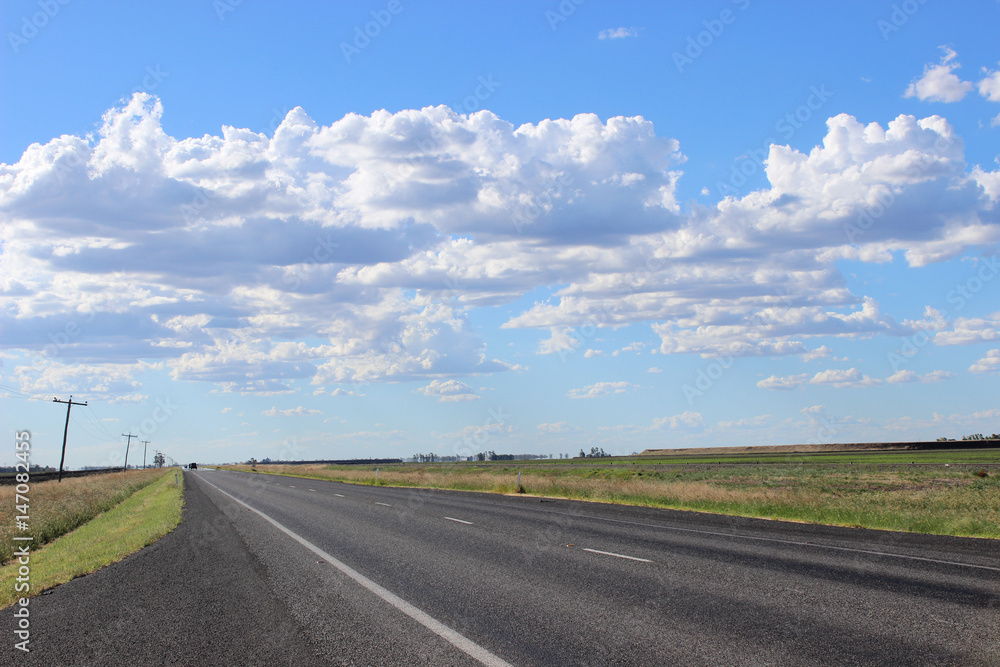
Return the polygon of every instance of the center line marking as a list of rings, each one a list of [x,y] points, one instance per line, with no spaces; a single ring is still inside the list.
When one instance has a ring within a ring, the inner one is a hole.
[[[493,653],[378,584],[292,531],[267,515],[203,479],[205,483],[258,515],[282,532],[306,548],[322,558],[369,591],[410,617],[477,661],[489,667],[514,667]]]
[[[374,504],[375,504],[388,507],[392,507],[392,505],[390,504],[379,502],[376,501]]]
[[[647,559],[630,556],[616,553],[597,550],[588,548],[584,548],[583,551],[626,559],[641,562],[652,563],[653,561]]]
[[[445,516],[444,518],[451,521],[463,524],[469,525],[473,525],[472,522],[467,521],[455,518]]]

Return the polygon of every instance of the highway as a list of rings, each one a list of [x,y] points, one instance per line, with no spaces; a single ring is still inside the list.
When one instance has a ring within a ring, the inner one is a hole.
[[[362,486],[280,476],[201,470],[186,472],[185,516],[178,529],[147,549],[32,601],[35,650],[28,659],[0,646],[3,664],[471,665],[1000,665],[1000,542],[818,526],[533,497]]]
[[[351,485],[286,477],[225,472],[201,472],[189,475],[236,524],[247,544],[275,575],[274,585],[308,635],[351,642],[350,655],[377,657],[381,646],[403,647],[396,664],[663,665],[1000,664],[1000,549],[995,541],[954,539],[823,527],[559,500]],[[470,649],[418,622],[343,572],[347,568],[411,605],[473,645]]]

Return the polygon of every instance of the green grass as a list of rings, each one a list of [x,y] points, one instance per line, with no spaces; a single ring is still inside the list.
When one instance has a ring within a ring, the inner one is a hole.
[[[18,530],[15,524],[16,506],[24,501],[16,496],[16,485],[0,485],[0,507],[9,509],[10,515],[0,514],[0,565],[9,561],[13,553],[14,535],[32,536],[31,549],[38,548],[60,536],[73,530],[99,514],[114,507],[137,491],[159,478],[163,471],[158,469],[147,469],[69,478],[59,481],[30,482],[27,496],[29,507],[28,531]]]
[[[31,590],[27,594],[14,592],[19,565],[16,560],[0,569],[0,608],[12,605],[19,596],[32,597],[51,587],[61,584],[115,562],[155,541],[175,528],[180,521],[183,502],[183,477],[178,474],[179,483],[175,485],[175,469],[169,469],[157,480],[132,495],[110,510],[102,513],[73,531],[32,552],[29,557]]]

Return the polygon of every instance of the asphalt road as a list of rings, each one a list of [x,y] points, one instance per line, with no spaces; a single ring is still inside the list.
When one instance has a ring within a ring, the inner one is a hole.
[[[36,664],[632,665],[1000,665],[1000,542],[824,527],[580,502],[470,493],[398,489],[229,472],[188,472],[184,522],[158,543],[116,565],[66,585],[31,603]],[[30,664],[11,650],[9,638],[0,649],[2,664]],[[87,609],[101,591],[109,597],[101,608]],[[180,600],[159,595],[169,583]]]

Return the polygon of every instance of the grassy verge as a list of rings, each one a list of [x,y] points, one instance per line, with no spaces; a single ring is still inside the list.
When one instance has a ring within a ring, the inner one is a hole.
[[[813,523],[962,536],[1000,538],[1000,474],[994,469],[937,465],[889,465],[873,463],[760,465],[731,464],[666,466],[620,465],[553,466],[533,464],[411,464],[379,466],[379,485],[435,488],[510,493],[515,492],[518,470],[524,492],[535,495],[708,512]],[[374,484],[374,466],[258,466],[258,471],[363,484]],[[920,463],[919,453],[909,455]],[[232,466],[247,471],[247,466]]]
[[[178,475],[179,483],[175,485],[175,469],[154,471],[159,478],[106,512],[30,554],[29,559],[31,588],[28,597],[39,594],[46,589],[61,584],[115,562],[155,541],[172,530],[180,522],[183,490],[183,477]],[[15,561],[0,569],[0,608],[8,606],[25,593],[15,593],[15,581],[18,575],[19,562]]]
[[[29,531],[18,531],[14,525],[15,504],[18,504],[15,485],[0,486],[0,506],[3,519],[0,523],[0,564],[8,562],[13,554],[13,535],[32,536],[31,548],[36,549],[60,536],[73,530],[101,513],[114,507],[137,491],[151,483],[163,474],[162,468],[63,479],[61,482],[51,481],[30,484],[27,496],[29,500]]]

